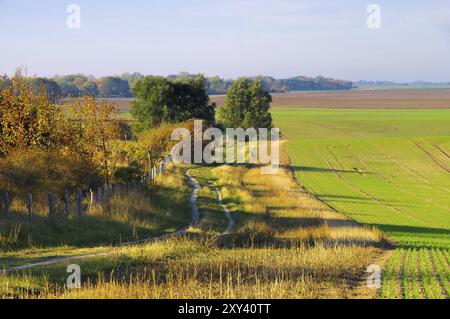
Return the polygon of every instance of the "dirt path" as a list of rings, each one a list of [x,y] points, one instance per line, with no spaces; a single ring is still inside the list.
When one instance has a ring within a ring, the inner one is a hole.
[[[187,170],[185,174],[189,181],[193,189],[193,191],[190,199],[192,214],[192,220],[191,225],[172,233],[160,236],[137,241],[128,242],[116,247],[111,248],[111,250],[96,253],[64,257],[53,258],[41,261],[13,267],[5,269],[0,269],[0,274],[29,269],[38,267],[47,266],[54,264],[66,262],[74,260],[79,260],[98,257],[111,255],[121,248],[129,246],[152,243],[165,240],[171,238],[173,238],[186,233],[189,227],[194,227],[198,225],[200,220],[199,210],[197,205],[198,193],[201,187],[197,180],[190,175],[189,170]],[[229,233],[234,225],[234,222],[228,209],[222,202],[221,194],[217,187],[213,186],[215,190],[217,200],[223,209],[228,221],[228,225],[223,234]]]
[[[0,269],[0,274],[5,273],[9,273],[14,271],[23,270],[60,263],[69,261],[74,260],[79,260],[110,255],[114,254],[119,249],[124,247],[151,243],[166,240],[186,233],[189,227],[186,227],[173,233],[167,234],[160,236],[141,240],[124,243],[119,246],[113,247],[112,246],[111,250],[95,253],[90,254],[78,255],[66,257],[61,257],[53,258],[41,261],[18,266],[11,267],[6,269]]]
[[[199,210],[197,205],[198,191],[202,188],[198,182],[195,178],[191,176],[189,169],[185,174],[188,178],[190,183],[193,188],[193,192],[191,196],[191,205],[193,212],[193,220],[192,225],[196,227],[199,223],[200,217]],[[228,208],[223,204],[222,197],[220,191],[217,187],[212,184],[208,182],[208,185],[215,191],[216,195],[216,199],[220,206],[221,206],[228,221],[227,227],[222,234],[229,234],[234,226],[234,221]]]
[[[191,225],[172,233],[156,237],[135,241],[128,242],[116,247],[112,247],[111,250],[89,254],[53,258],[37,262],[29,263],[24,265],[11,267],[6,269],[0,269],[0,274],[40,267],[75,260],[79,260],[98,257],[111,255],[121,248],[129,246],[152,243],[176,237],[186,233],[189,227],[198,225],[199,221],[199,211],[197,205],[197,193],[200,188],[200,186],[196,180],[190,175],[188,170],[186,174],[193,189],[193,192],[191,196],[192,220]]]
[[[221,195],[220,191],[217,186],[211,185],[211,187],[215,190],[216,194],[216,199],[223,210],[225,215],[228,220],[228,224],[226,229],[225,230],[222,234],[229,234],[234,226],[235,223],[231,215],[231,213],[227,207],[227,206],[223,204],[222,196]]]
[[[197,207],[198,192],[201,188],[200,184],[198,183],[196,179],[191,176],[190,171],[191,170],[187,170],[185,174],[188,178],[193,190],[190,201],[191,202],[192,214],[192,224],[191,224],[193,227],[198,226],[200,220],[200,216],[198,206]]]

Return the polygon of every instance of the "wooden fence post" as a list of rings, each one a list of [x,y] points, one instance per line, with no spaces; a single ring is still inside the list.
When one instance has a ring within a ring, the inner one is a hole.
[[[55,209],[54,194],[50,192],[48,194],[48,217],[49,221],[54,222],[55,216],[54,217]]]
[[[32,194],[28,193],[27,196],[27,202],[28,220],[30,225],[31,225],[33,217],[32,215],[33,199]]]
[[[77,207],[77,215],[80,219],[82,215],[83,206],[82,205],[82,192],[79,188],[77,191],[76,199]]]
[[[3,216],[5,220],[9,218],[10,211],[10,207],[11,203],[10,196],[8,192],[6,192],[4,193],[3,204]]]
[[[151,177],[152,173],[151,171],[152,169],[151,151],[151,149],[150,147],[147,151],[148,158],[149,164],[149,178],[152,179]]]
[[[94,193],[92,189],[90,189],[89,192],[90,196],[89,201],[89,213],[92,213],[92,209],[94,202]]]
[[[70,196],[68,191],[66,191],[64,195],[64,218],[67,220],[69,218],[71,210],[70,203]]]

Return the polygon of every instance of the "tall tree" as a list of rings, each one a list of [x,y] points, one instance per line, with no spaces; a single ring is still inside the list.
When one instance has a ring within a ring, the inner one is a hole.
[[[209,98],[206,92],[206,79],[201,75],[194,78],[187,78],[180,80],[171,81],[165,78],[149,76],[137,82],[133,88],[136,99],[133,103],[132,108],[132,113],[136,121],[134,128],[137,132],[157,126],[164,122],[173,123],[179,123],[194,118],[203,119],[211,123],[214,119],[215,109],[215,105],[209,103]]]
[[[137,131],[142,131],[148,128],[154,127],[164,122],[169,121],[169,110],[171,106],[173,93],[173,87],[169,81],[162,77],[148,76],[134,84],[133,91],[136,99],[132,104],[131,112],[136,121],[134,128]]]
[[[223,107],[220,108],[218,112],[218,117],[219,121],[223,126],[233,128],[239,127],[246,128],[252,127],[259,128],[272,128],[272,118],[270,112],[270,104],[272,101],[270,94],[264,90],[262,82],[258,80],[251,82],[246,78],[234,81],[227,93],[227,97]]]

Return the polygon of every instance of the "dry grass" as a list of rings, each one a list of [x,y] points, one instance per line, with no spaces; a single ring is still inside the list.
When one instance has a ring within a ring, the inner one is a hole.
[[[286,248],[265,247],[261,248],[251,247],[232,249],[225,249],[196,240],[182,239],[123,250],[106,262],[115,265],[111,273],[102,272],[89,278],[81,290],[64,290],[61,285],[55,286],[46,280],[39,281],[33,274],[24,275],[20,281],[11,277],[0,277],[0,281],[11,296],[15,290],[11,288],[21,284],[20,293],[13,296],[23,298],[192,298],[347,298],[352,296],[351,290],[357,285],[355,279],[366,265],[368,249],[361,247],[327,247],[319,245],[312,247],[297,246]],[[84,273],[94,272],[105,261],[99,260],[82,262],[81,267]],[[61,266],[61,275],[66,267]],[[370,253],[376,253],[372,247]]]
[[[122,249],[116,255],[80,261],[83,277],[83,288],[79,290],[67,290],[63,287],[66,276],[64,264],[20,274],[24,280],[19,280],[17,276],[0,276],[0,286],[9,288],[3,290],[3,297],[34,298],[350,298],[369,295],[367,290],[361,290],[361,282],[366,268],[382,255],[383,234],[375,230],[361,227],[335,212],[303,191],[296,183],[288,169],[282,169],[278,175],[269,176],[260,174],[259,167],[223,166],[206,168],[193,168],[190,173],[204,186],[200,192],[202,215],[208,220],[184,238]],[[220,223],[220,211],[210,202],[215,200],[212,192],[208,190],[207,181],[213,181],[220,188],[224,201],[231,210],[236,223],[232,233],[222,237],[209,233],[213,223]]]
[[[243,167],[221,166],[212,171],[218,178],[217,182],[221,189],[228,206],[235,211],[241,231],[248,232],[249,226],[255,227],[257,232],[271,234],[278,238],[305,241],[321,241],[331,244],[335,243],[346,244],[355,243],[365,245],[384,244],[386,240],[383,233],[375,229],[362,226],[349,220],[344,216],[325,205],[300,188],[292,177],[292,173],[288,169],[282,168],[277,175],[261,175],[259,166],[248,169]],[[266,222],[266,226],[260,225]]]
[[[191,190],[184,182],[184,170],[172,166],[170,173],[159,179],[152,189],[133,192],[129,196],[115,195],[107,204],[93,206],[93,210],[84,211],[82,218],[77,218],[74,206],[68,221],[62,217],[64,213],[62,203],[58,201],[57,213],[54,223],[48,220],[48,213],[45,206],[35,206],[34,211],[33,223],[29,224],[24,203],[16,201],[11,210],[11,216],[9,220],[0,222],[0,267],[16,264],[22,258],[24,263],[30,260],[22,254],[31,255],[44,251],[55,251],[55,255],[59,256],[59,252],[65,254],[69,248],[76,249],[103,246],[117,245],[124,242],[153,237],[176,231],[183,228],[191,222],[191,214],[189,206],[189,197]]]

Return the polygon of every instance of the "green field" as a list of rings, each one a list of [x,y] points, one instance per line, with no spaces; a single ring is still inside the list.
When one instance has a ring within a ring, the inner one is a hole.
[[[386,266],[383,282],[382,297],[449,297],[450,212],[450,110],[336,110],[290,109],[276,108],[273,113],[276,124],[289,141],[287,147],[296,175],[300,181],[309,191],[335,209],[361,223],[380,227],[400,248],[393,255]]]

